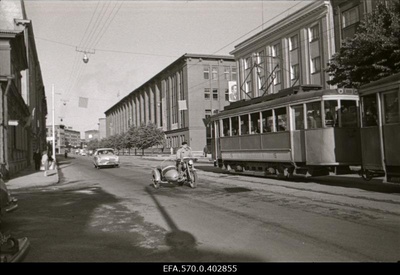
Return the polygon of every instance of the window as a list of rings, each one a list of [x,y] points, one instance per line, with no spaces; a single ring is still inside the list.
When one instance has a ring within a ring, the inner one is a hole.
[[[222,136],[230,136],[230,131],[229,118],[226,118],[222,120]]]
[[[309,36],[310,42],[312,42],[319,39],[319,25],[317,25],[319,24],[315,25],[311,27],[310,26],[309,32]]]
[[[233,81],[236,81],[237,79],[237,71],[236,67],[233,67],[231,71],[232,75],[231,76]]]
[[[278,44],[276,44],[272,46],[272,56],[275,57],[280,57],[280,45]]]
[[[314,58],[311,61],[311,72],[312,74],[317,73],[321,71],[321,61],[319,56]]]
[[[277,85],[281,83],[281,69],[280,71],[279,66],[275,71],[274,75],[273,73],[274,80],[274,84]]]
[[[249,121],[248,114],[240,116],[240,120],[241,126],[240,130],[241,130],[240,134],[243,135],[249,134]]]
[[[204,71],[204,79],[209,79],[209,73],[210,75],[209,67],[208,66],[204,66],[203,73]]]
[[[299,105],[297,106],[293,106],[292,109],[294,121],[294,129],[297,130],[301,130],[305,129],[304,122],[304,109],[303,105]]]
[[[254,113],[250,114],[250,134],[255,134],[260,133],[261,126],[260,113],[258,112],[256,113]]]
[[[340,111],[341,123],[341,127],[356,127],[357,125],[357,108],[356,101],[352,100],[341,100],[341,107]]]
[[[231,135],[238,135],[239,133],[239,121],[238,117],[232,117],[231,120],[232,129],[231,131]]]
[[[321,102],[319,101],[315,102],[308,103],[306,104],[307,114],[307,129],[311,129],[322,128],[321,111]]]
[[[213,98],[214,100],[218,100],[218,89],[213,89]]]
[[[246,92],[251,98],[252,96],[252,83],[251,81],[247,81],[246,84]]]
[[[288,130],[287,127],[287,116],[286,109],[285,107],[283,108],[275,109],[275,120],[276,130],[277,132],[281,131],[285,131]]]
[[[225,101],[229,101],[229,89],[226,89],[225,92]]]
[[[212,78],[213,80],[217,80],[218,78],[218,68],[213,66],[212,69]]]
[[[393,92],[387,93],[383,95],[384,113],[384,118],[385,124],[393,123],[397,123],[400,122],[399,115],[399,96],[397,91]]]
[[[347,10],[342,13],[342,28],[345,28],[358,22],[359,22],[359,15],[358,6],[357,6]]]
[[[291,66],[291,80],[297,80],[299,77],[299,64],[295,64]]]
[[[204,91],[204,98],[206,99],[210,99],[210,89],[209,88],[205,88]]]
[[[377,107],[376,94],[366,96],[362,97],[362,107],[363,105],[362,112],[362,119],[363,127],[376,126],[378,125]]]
[[[229,81],[230,79],[230,67],[224,67],[224,79]]]
[[[289,42],[289,49],[290,51],[294,50],[298,48],[298,35],[293,35],[295,36],[290,37]]]
[[[274,130],[274,126],[273,119],[272,110],[262,111],[262,117],[263,133],[269,132],[273,132]]]
[[[325,120],[325,126],[330,127],[338,126],[337,125],[337,109],[338,104],[337,100],[326,100],[328,101],[324,101]]]

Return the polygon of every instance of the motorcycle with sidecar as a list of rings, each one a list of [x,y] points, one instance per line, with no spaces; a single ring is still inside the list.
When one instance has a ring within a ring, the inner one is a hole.
[[[160,188],[161,184],[166,184],[181,185],[188,184],[192,188],[196,188],[197,186],[198,177],[196,169],[194,167],[194,163],[198,159],[189,157],[186,157],[177,165],[181,165],[181,174],[178,170],[176,164],[176,160],[172,158],[169,158],[165,160],[158,166],[152,170],[152,181],[153,185],[156,189]]]

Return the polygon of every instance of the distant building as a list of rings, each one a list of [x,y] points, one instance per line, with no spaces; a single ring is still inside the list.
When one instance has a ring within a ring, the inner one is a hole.
[[[72,127],[68,127],[64,129],[65,139],[65,144],[67,148],[76,148],[81,147],[81,143],[80,132],[72,129]]]
[[[107,137],[117,134],[125,133],[132,126],[138,126],[152,122],[164,131],[166,135],[166,145],[165,149],[176,148],[180,147],[182,141],[187,141],[194,151],[202,152],[205,145],[211,145],[211,131],[207,121],[208,117],[222,109],[229,104],[229,82],[235,82],[237,77],[236,63],[231,56],[185,54],[164,69],[149,80],[106,111],[106,125]]]
[[[85,134],[85,142],[87,143],[91,141],[92,140],[97,140],[95,139],[99,140],[99,131],[97,130],[89,130],[84,132]]]
[[[32,23],[27,17],[23,1],[0,1],[0,111],[0,170],[5,177],[13,174],[31,165],[33,161],[33,152],[37,150],[41,151],[46,150],[46,127],[47,105],[40,65],[36,48]]]
[[[54,125],[55,133],[55,150],[56,154],[59,154],[64,153],[65,147],[66,149],[65,129],[65,125]],[[48,125],[47,128],[47,141],[52,147],[53,133],[53,129],[52,125]]]
[[[107,134],[106,136],[106,118],[100,118],[99,121],[99,140],[106,138]]]

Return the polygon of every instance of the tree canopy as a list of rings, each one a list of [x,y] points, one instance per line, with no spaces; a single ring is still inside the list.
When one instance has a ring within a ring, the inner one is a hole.
[[[364,19],[360,24],[354,37],[345,41],[339,51],[333,55],[328,65],[328,72],[332,79],[327,83],[331,85],[337,85],[340,87],[352,87],[357,88],[372,81],[400,72],[400,1],[393,1],[394,5],[387,6],[379,1],[374,11],[366,15]]]

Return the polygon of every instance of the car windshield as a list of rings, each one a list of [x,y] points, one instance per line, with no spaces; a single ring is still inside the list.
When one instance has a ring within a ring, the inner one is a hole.
[[[98,155],[113,155],[114,154],[113,150],[100,150],[99,152],[98,150]]]

